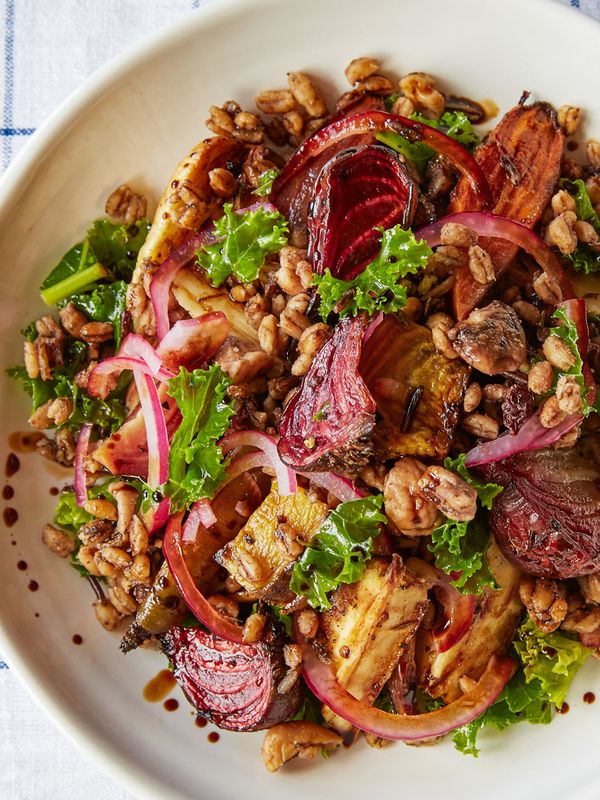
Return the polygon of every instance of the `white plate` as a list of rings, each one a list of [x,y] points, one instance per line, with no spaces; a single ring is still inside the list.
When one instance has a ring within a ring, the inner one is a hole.
[[[379,56],[389,71],[425,70],[443,78],[446,88],[477,98],[493,98],[504,111],[516,102],[524,88],[559,105],[569,102],[586,108],[586,131],[600,135],[597,77],[600,73],[600,25],[546,0],[519,2],[369,0],[363,3],[340,0],[218,2],[128,52],[100,71],[44,124],[6,174],[0,188],[0,251],[2,258],[0,317],[3,368],[21,358],[21,343],[16,331],[42,311],[36,289],[44,273],[101,212],[106,193],[123,180],[148,190],[157,199],[171,170],[191,145],[206,134],[202,124],[208,105],[232,97],[249,106],[256,90],[284,85],[286,70],[302,68],[319,76],[330,90],[343,88],[343,69],[352,57],[368,53]],[[58,477],[35,456],[23,456],[23,468],[13,480],[20,520],[13,530],[19,546],[11,547],[7,530],[2,535],[0,566],[1,650],[41,704],[70,736],[131,792],[145,798],[238,798],[245,795],[303,800],[309,796],[349,800],[377,791],[421,797],[504,798],[513,789],[520,798],[598,798],[600,790],[596,748],[600,706],[585,707],[581,699],[585,690],[600,692],[600,667],[590,663],[570,692],[571,712],[547,727],[518,726],[507,734],[483,736],[484,751],[477,761],[456,753],[450,744],[425,749],[396,745],[378,753],[362,745],[325,762],[294,766],[273,777],[265,772],[258,752],[262,736],[222,734],[218,745],[207,744],[206,731],[196,728],[185,702],[172,715],[142,700],[142,687],[164,664],[158,653],[119,654],[117,637],[103,632],[93,617],[89,586],[40,544],[40,532],[53,507],[48,488]],[[0,395],[3,442],[10,431],[25,428],[27,404],[19,389],[6,381]],[[18,557],[30,564],[27,575],[15,569]],[[84,646],[74,647],[70,639],[75,632],[84,636]],[[37,594],[26,590],[31,577],[41,584]]]

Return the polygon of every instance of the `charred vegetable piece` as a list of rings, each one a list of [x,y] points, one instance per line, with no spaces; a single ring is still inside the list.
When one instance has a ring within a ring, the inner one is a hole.
[[[143,415],[138,408],[116,432],[102,442],[93,453],[94,459],[114,475],[122,475],[135,476],[146,479],[148,472],[148,459],[147,436]],[[162,386],[158,389],[163,408],[169,439],[173,436],[181,421],[181,415],[175,401],[166,394],[166,388]]]
[[[300,691],[298,681],[286,693],[280,693],[277,688],[288,670],[284,662],[282,647],[277,641],[242,644],[225,641],[196,628],[175,627],[161,637],[163,650],[172,663],[174,677],[199,714],[221,728],[237,731],[253,731],[265,729],[284,721],[294,714],[300,702]]]
[[[253,481],[241,477],[225,485],[210,503],[217,522],[208,530],[200,524],[193,540],[185,537],[182,543],[184,556],[189,569],[198,586],[205,586],[213,581],[219,568],[213,558],[215,552],[235,536],[245,523],[246,518],[235,510],[236,505],[250,501],[258,487]],[[121,647],[125,653],[136,647],[152,635],[163,633],[175,625],[180,624],[188,612],[165,560],[161,566],[149,593],[139,607],[134,621],[123,638]]]
[[[415,211],[417,194],[415,183],[409,176],[405,166],[387,149],[373,144],[343,151],[328,161],[319,175],[315,188],[315,195],[309,211],[309,257],[317,274],[321,275],[327,267],[334,277],[350,280],[357,276],[380,251],[381,228],[386,229],[396,225],[409,228]]]
[[[290,599],[289,580],[289,569],[316,531],[327,514],[328,508],[324,503],[310,500],[301,487],[292,495],[280,496],[275,481],[270,493],[253,513],[234,539],[227,544],[215,555],[216,561],[236,579],[246,591],[258,597],[280,603]]]
[[[152,272],[189,236],[190,230],[197,230],[205,222],[211,218],[211,211],[217,213],[219,205],[210,188],[209,179],[209,172],[216,168],[225,166],[226,162],[239,158],[243,151],[243,145],[230,138],[222,137],[212,137],[197,144],[193,149],[177,167],[171,177],[157,207],[152,226],[144,245],[140,250],[131,285],[139,284],[145,275]],[[179,190],[186,187],[185,203],[179,194]]]
[[[267,733],[261,749],[261,753],[266,767],[270,772],[274,772],[281,768],[287,762],[294,758],[311,759],[321,753],[328,756],[335,748],[340,747],[343,743],[342,737],[330,729],[311,721],[305,720],[294,720],[272,727]]]
[[[442,458],[447,455],[458,418],[460,406],[469,376],[469,368],[459,360],[450,360],[435,350],[431,333],[427,328],[414,324],[394,315],[388,315],[374,331],[364,346],[360,362],[360,372],[377,405],[378,418],[373,437],[376,453],[384,459],[407,455]]]
[[[600,456],[597,439],[592,434],[568,449],[548,449],[523,453],[497,463],[475,469],[507,487],[494,502],[491,517],[492,530],[505,555],[526,572],[548,578],[571,578],[597,572],[600,568]]]
[[[313,199],[315,184],[323,166],[337,153],[348,148],[374,143],[375,139],[373,134],[362,134],[344,140],[321,155],[310,163],[283,187],[279,188],[275,182],[272,195],[273,201],[290,222],[290,229],[295,243],[299,238],[306,239],[306,229],[309,205]],[[359,96],[344,108],[330,117],[329,122],[335,122],[349,115],[369,110],[381,110],[385,107],[382,98],[364,94]]]
[[[359,699],[374,700],[389,677],[398,660],[402,648],[413,636],[428,606],[427,594],[429,583],[414,576],[403,564],[399,556],[395,553],[391,561],[380,557],[373,558],[368,564],[362,579],[355,583],[339,587],[332,596],[332,608],[322,614],[322,623],[327,639],[327,645],[338,679],[350,693]]]
[[[279,454],[284,463],[293,468],[307,470],[339,470],[347,474],[358,472],[367,462],[372,452],[370,439],[375,423],[375,402],[358,371],[363,338],[367,323],[364,316],[344,318],[337,326],[332,337],[319,351],[301,385],[284,410],[280,425]]]
[[[493,541],[486,553],[490,569],[500,589],[494,590],[488,588],[475,598],[475,618],[468,633],[454,647],[439,653],[435,643],[436,630],[423,628],[417,637],[417,664],[419,685],[434,697],[442,697],[448,703],[457,699],[463,694],[458,681],[464,674],[476,681],[482,676],[491,655],[502,653],[512,640],[523,610],[518,593],[520,572],[506,560]]]
[[[332,608],[322,614],[322,624],[327,640],[327,648],[338,682],[357,699],[373,702],[391,675],[403,651],[414,635],[428,607],[427,593],[429,584],[413,575],[403,564],[396,553],[391,561],[377,557],[368,562],[363,578],[354,584],[341,586],[332,596]],[[348,725],[339,725],[347,731]]]
[[[542,102],[530,106],[518,105],[507,113],[474,154],[489,182],[494,202],[493,213],[513,219],[531,228],[538,222],[551,197],[560,174],[560,166],[563,152],[564,136],[557,124],[555,114],[551,107]],[[468,266],[456,271],[453,292],[453,302],[456,319],[462,320],[485,296],[487,287],[474,281]],[[497,279],[504,272],[517,253],[517,248],[506,241],[481,239],[480,243],[491,255]],[[450,212],[483,210],[480,200],[475,194],[470,183],[463,176],[456,187],[450,204]]]
[[[256,331],[248,322],[245,315],[243,306],[230,298],[227,290],[214,288],[204,275],[198,270],[185,268],[176,277],[173,286],[173,293],[178,302],[194,319],[208,312],[215,311],[221,311],[226,315],[232,334],[248,344],[258,345],[258,336]]]

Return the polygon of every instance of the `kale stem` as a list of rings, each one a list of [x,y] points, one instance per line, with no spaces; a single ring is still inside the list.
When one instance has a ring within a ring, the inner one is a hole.
[[[41,291],[41,297],[45,304],[49,306],[55,305],[62,300],[77,292],[81,291],[93,283],[100,279],[108,276],[108,271],[101,263],[96,263],[91,266],[77,272],[60,281],[56,284]]]

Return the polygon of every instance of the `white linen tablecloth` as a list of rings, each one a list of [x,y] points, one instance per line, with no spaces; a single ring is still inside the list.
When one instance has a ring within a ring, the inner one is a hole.
[[[35,129],[62,100],[98,67],[130,44],[184,14],[190,13],[208,0],[0,0],[0,106],[2,113],[0,124],[0,174]],[[120,788],[90,763],[38,708],[4,662],[0,652],[0,799],[5,800],[114,800],[133,800],[131,795]],[[561,0],[566,4],[600,19],[600,0]]]

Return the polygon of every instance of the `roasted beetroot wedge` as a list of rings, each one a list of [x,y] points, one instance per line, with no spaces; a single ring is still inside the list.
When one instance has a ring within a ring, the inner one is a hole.
[[[284,185],[275,184],[272,199],[283,214],[289,219],[292,237],[306,238],[306,228],[308,216],[308,208],[314,196],[314,187],[318,176],[325,163],[337,153],[345,149],[375,142],[374,133],[355,136],[344,140],[321,155],[310,163],[291,180]],[[354,100],[329,118],[328,123],[335,122],[353,114],[371,110],[383,110],[384,104],[381,97],[365,94],[358,96]]]
[[[389,315],[375,329],[363,348],[360,364],[360,372],[377,405],[378,421],[372,438],[378,457],[385,459],[408,455],[441,458],[447,456],[458,417],[463,395],[468,381],[469,369],[460,359],[450,360],[436,350],[429,329],[405,320],[401,316]]]
[[[368,460],[372,452],[370,439],[375,423],[375,402],[357,370],[367,321],[364,316],[344,318],[335,329],[333,337],[324,345],[315,358],[299,389],[285,408],[280,425],[279,455],[289,467],[301,470],[338,470],[348,474],[356,473]]]
[[[269,643],[263,641],[252,644],[231,643],[196,628],[174,627],[161,637],[163,649],[173,665],[175,679],[199,714],[221,728],[242,732],[261,730],[284,721],[294,714],[300,702],[300,689],[297,681],[287,692],[281,693],[277,689],[287,670],[283,657],[282,646],[275,642]]]
[[[421,141],[429,145],[440,154],[447,156],[468,181],[476,197],[483,207],[488,207],[493,200],[484,172],[479,164],[463,146],[437,129],[406,117],[371,108],[358,110],[354,109],[341,118],[335,118],[306,139],[290,158],[274,183],[272,195],[274,202],[290,221],[295,241],[297,232],[306,222],[308,209],[316,179],[325,162],[343,149],[372,142],[372,137],[377,133],[388,131],[399,133],[412,142]]]
[[[495,464],[474,468],[487,478],[507,487],[494,501],[491,517],[492,529],[498,543],[507,557],[526,572],[548,578],[567,579],[600,571],[600,454],[597,441],[593,435],[585,438],[569,449],[549,449],[522,453]]]
[[[356,149],[344,150],[329,160],[322,169],[316,182],[314,198],[309,210],[308,228],[309,232],[309,257],[316,272],[321,275],[327,267],[335,277],[351,281],[379,253],[381,236],[379,228],[389,228],[395,225],[410,226],[415,211],[417,195],[416,186],[405,167],[389,149],[376,145],[366,145]]]
[[[507,113],[474,154],[488,180],[494,201],[493,213],[513,219],[531,228],[537,223],[552,194],[559,176],[564,143],[564,136],[557,124],[554,110],[543,102],[528,106],[520,104]],[[454,312],[458,319],[464,319],[485,295],[487,287],[475,282],[467,266],[457,271],[453,291]],[[457,184],[450,205],[450,212],[483,210],[480,199],[474,192],[471,184],[463,176]],[[482,240],[481,245],[491,254],[497,278],[504,272],[517,253],[517,247],[501,240]]]

